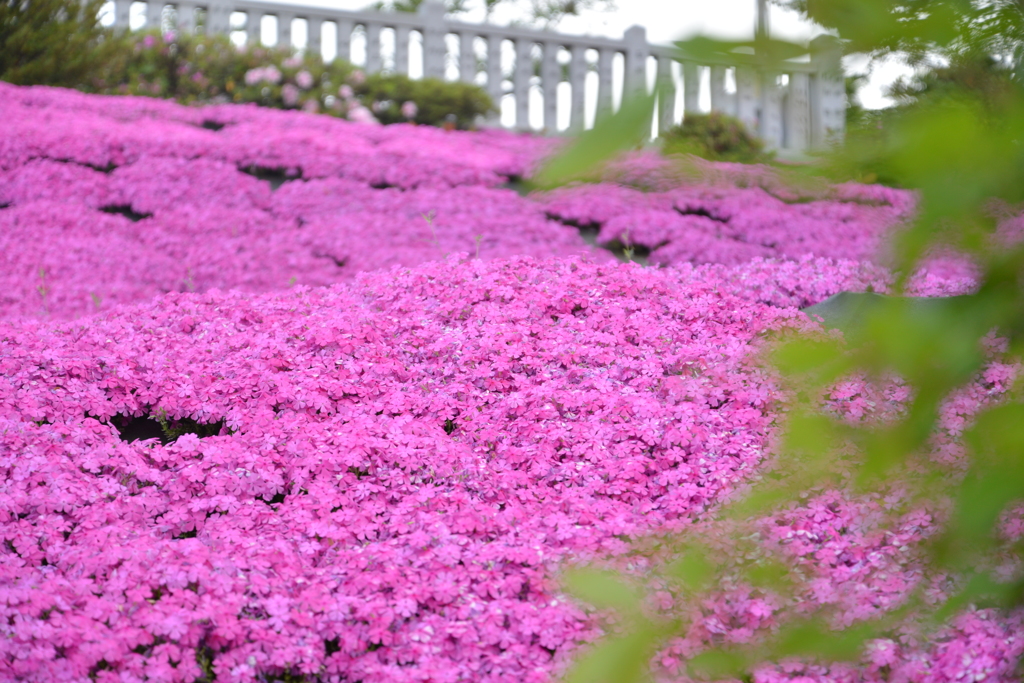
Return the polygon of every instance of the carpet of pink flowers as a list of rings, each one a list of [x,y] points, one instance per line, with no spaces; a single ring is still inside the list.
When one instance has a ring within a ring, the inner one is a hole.
[[[876,261],[887,235],[913,212],[913,196],[880,187],[843,186],[814,201],[794,201],[765,181],[682,186],[650,155],[627,159],[615,181],[523,197],[502,184],[527,175],[553,147],[548,140],[499,132],[461,133],[404,125],[383,127],[245,106],[189,108],[150,99],[110,98],[0,84],[0,663],[0,681],[197,681],[211,665],[217,681],[269,681],[289,675],[336,682],[552,682],[603,630],[599,615],[561,592],[557,573],[566,563],[627,556],[630,539],[701,523],[709,509],[756,476],[781,417],[782,394],[755,354],[771,330],[820,331],[799,309],[843,290],[885,290],[892,276]],[[897,502],[819,491],[770,522],[767,538],[814,577],[805,603],[833,605],[844,624],[895,606],[924,580],[935,596],[950,588],[924,574],[913,548],[938,528],[938,512],[918,510],[894,528],[879,527],[879,511]],[[970,609],[927,646],[907,633],[873,643],[860,664],[830,667],[787,662],[753,672],[757,682],[1010,681],[1024,646],[1024,617]],[[661,675],[673,679],[685,659],[711,643],[742,642],[770,629],[786,607],[742,585],[723,584],[692,630],[655,658]],[[969,416],[1004,391],[1016,372],[995,353],[986,373],[947,405],[935,449],[953,460]],[[223,425],[217,435],[126,442],[117,429],[129,418],[157,418]],[[835,388],[832,406],[852,419],[897,406],[906,395],[849,382]],[[969,266],[947,257],[916,276],[915,293],[928,296],[964,293],[975,285]],[[645,247],[657,269],[625,264],[581,239],[579,227],[596,232],[598,243]],[[280,188],[251,174],[255,169],[278,172]],[[656,598],[669,611],[675,597],[667,590]]]

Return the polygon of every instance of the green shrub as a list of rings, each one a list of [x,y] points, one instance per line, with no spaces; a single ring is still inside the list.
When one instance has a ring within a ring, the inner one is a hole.
[[[238,48],[225,36],[188,35],[164,36],[155,31],[126,33],[116,36],[118,48],[91,80],[90,89],[102,93],[169,97],[183,103],[223,102],[252,103],[278,108],[318,111],[356,119],[372,114],[383,123],[410,121],[431,125],[451,124],[461,128],[470,128],[477,117],[494,109],[487,92],[472,84],[446,82],[435,79],[415,81],[403,75],[375,74],[367,76],[349,62],[339,59],[326,64],[319,55],[298,55],[294,50],[250,45]]]
[[[163,36],[155,31],[125,33],[117,38],[121,49],[91,81],[91,88],[100,93],[169,97],[182,103],[229,102],[251,102],[278,108],[305,108],[319,110],[324,106],[337,115],[345,115],[347,111],[337,94],[339,87],[356,71],[352,64],[339,60],[326,65],[317,55],[298,56],[291,50],[254,46],[236,47],[225,35],[188,34]]]
[[[449,124],[462,129],[471,128],[477,118],[497,110],[488,94],[476,85],[459,82],[448,82],[434,78],[415,80],[401,74],[371,74],[356,88],[356,92],[370,105],[375,115],[383,123],[396,123],[410,119],[402,111],[402,105],[407,102],[415,102],[417,111],[412,118],[416,123],[439,126]]]
[[[748,131],[746,127],[740,120],[719,112],[713,112],[709,114],[687,114],[683,124],[670,129],[663,134],[663,154],[691,154],[708,160],[747,163],[760,163],[770,161],[774,155],[764,152],[764,143],[757,137]]]
[[[81,87],[98,66],[104,63],[116,47],[112,40],[112,32],[101,27],[97,18],[103,0],[31,0],[27,2],[16,0],[0,0],[0,80],[21,85],[37,84],[70,87]]]

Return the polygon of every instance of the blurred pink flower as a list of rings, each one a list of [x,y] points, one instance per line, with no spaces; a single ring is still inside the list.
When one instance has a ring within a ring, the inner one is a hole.
[[[401,114],[407,119],[414,119],[418,113],[418,105],[413,101],[405,101],[401,107]]]
[[[271,65],[263,69],[263,80],[275,84],[281,82],[282,75],[279,69],[275,65]]]
[[[362,70],[356,69],[349,75],[349,81],[354,84],[358,85],[364,83],[366,79],[365,74]]]
[[[354,92],[351,86],[347,85],[342,85],[338,91],[339,96],[344,99],[352,99],[354,96]]]
[[[297,68],[302,65],[302,58],[298,56],[293,56],[283,61],[283,65],[287,68]]]
[[[144,36],[142,43],[146,48],[150,48],[154,46],[156,41],[155,37],[151,35]]]
[[[311,113],[317,113],[320,108],[319,101],[315,99],[310,99],[302,104],[302,110]]]
[[[314,82],[313,76],[308,71],[304,70],[297,73],[295,79],[298,86],[303,89],[308,89],[312,87]]]
[[[360,104],[356,104],[349,110],[348,117],[352,122],[375,125],[373,124],[379,124],[379,122],[368,109]]]
[[[289,83],[282,86],[282,97],[286,106],[294,106],[298,104],[300,93],[299,89],[294,85]]]

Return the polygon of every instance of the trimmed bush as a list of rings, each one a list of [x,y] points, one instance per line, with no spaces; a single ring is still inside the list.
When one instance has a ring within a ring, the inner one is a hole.
[[[668,154],[691,154],[708,160],[747,163],[758,163],[770,161],[773,155],[764,151],[764,143],[747,129],[743,122],[738,119],[719,112],[713,112],[709,114],[688,114],[682,124],[663,133],[663,153]]]
[[[253,102],[265,106],[288,109],[301,108],[317,111],[324,109],[341,116],[347,115],[354,104],[337,95],[339,88],[357,69],[341,59],[326,65],[318,55],[297,56],[293,50],[255,46],[237,47],[224,35],[162,35],[157,31],[125,34],[118,38],[121,48],[91,84],[96,91],[104,93],[168,97],[182,103],[200,103],[220,101],[243,103]]]
[[[447,124],[462,129],[471,128],[478,117],[497,110],[493,102],[486,92],[474,85],[460,82],[448,82],[434,78],[415,80],[403,75],[371,74],[355,89],[364,101],[375,103],[371,107],[376,117],[384,124],[402,122],[411,120],[421,124],[440,126]],[[402,109],[406,102],[416,103],[415,110]]]

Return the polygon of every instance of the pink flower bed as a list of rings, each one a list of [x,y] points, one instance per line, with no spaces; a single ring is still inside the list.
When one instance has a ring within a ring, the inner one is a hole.
[[[625,557],[633,538],[704,523],[707,511],[746,483],[765,457],[785,400],[755,354],[770,329],[818,330],[798,309],[845,290],[887,291],[893,277],[871,258],[913,207],[913,196],[881,188],[841,186],[828,199],[788,204],[760,187],[660,185],[648,194],[609,182],[527,198],[497,186],[532,170],[555,143],[501,132],[457,133],[404,125],[375,128],[307,114],[228,106],[194,109],[148,99],[112,98],[0,85],[0,411],[0,680],[192,681],[213,671],[219,681],[261,681],[290,673],[324,681],[551,681],[601,632],[599,615],[561,593],[556,574],[565,563]],[[804,604],[833,604],[847,624],[896,605],[925,577],[911,550],[938,528],[937,516],[917,510],[894,531],[878,528],[877,511],[892,502],[819,491],[769,522],[766,537],[815,578]],[[828,668],[786,662],[753,672],[754,681],[1008,681],[1024,645],[1022,616],[969,610],[930,648],[903,633],[873,644],[860,664]],[[657,657],[660,672],[671,679],[687,657],[712,643],[744,641],[771,628],[789,608],[726,579],[693,628]],[[987,373],[946,407],[936,451],[955,460],[959,434],[979,407],[1005,391],[1016,371],[994,359]],[[944,256],[915,278],[913,292],[924,297],[965,293],[976,285],[969,264]],[[832,408],[853,420],[896,407],[906,395],[848,382],[835,389]],[[589,248],[568,223],[599,230],[599,241],[647,246],[660,269],[615,263],[607,251]],[[160,441],[157,419],[207,428]],[[643,156],[627,160],[624,173],[661,173],[659,164]],[[245,172],[253,167],[280,171],[279,189]],[[657,600],[670,612],[676,597],[666,590]]]

